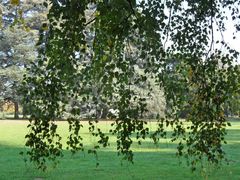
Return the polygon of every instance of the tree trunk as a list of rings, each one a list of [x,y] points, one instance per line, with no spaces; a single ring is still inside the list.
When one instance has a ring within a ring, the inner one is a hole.
[[[24,104],[23,103],[22,110],[23,119],[26,119],[27,117],[27,106]]]
[[[14,119],[19,119],[19,105],[17,101],[14,101],[14,108],[15,112],[14,115]]]

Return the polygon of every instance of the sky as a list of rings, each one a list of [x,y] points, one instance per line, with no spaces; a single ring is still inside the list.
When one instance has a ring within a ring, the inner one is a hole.
[[[225,32],[223,32],[224,39],[229,45],[231,47],[236,50],[240,52],[240,33],[239,31],[236,35],[236,39],[233,39],[233,34],[235,31],[234,23],[230,20],[224,23],[226,23],[226,28],[227,28]],[[218,33],[220,32],[215,32],[216,36],[216,38],[220,38],[222,36]]]
[[[214,33],[214,37],[215,35],[216,40],[221,40],[223,34],[224,41],[233,49],[234,49],[240,53],[240,32],[237,32],[236,34],[236,29],[233,24],[240,23],[240,19],[237,20],[237,22],[233,22],[232,19],[230,11],[228,11],[227,14],[228,20],[224,21],[226,29],[223,33],[222,31],[222,36],[221,33],[215,30]],[[238,57],[237,64],[240,64],[240,57]],[[233,37],[235,32],[235,39],[233,39]],[[239,8],[240,10],[240,7]]]

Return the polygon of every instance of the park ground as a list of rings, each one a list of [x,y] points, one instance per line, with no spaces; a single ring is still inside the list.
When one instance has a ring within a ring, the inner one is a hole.
[[[185,164],[185,159],[179,159],[175,156],[176,150],[176,144],[173,143],[168,139],[161,140],[158,145],[154,145],[149,138],[140,146],[136,142],[133,146],[134,153],[134,164],[122,160],[121,157],[118,157],[113,143],[115,139],[114,137],[110,137],[110,147],[104,149],[100,149],[98,153],[98,160],[92,155],[85,152],[80,152],[72,156],[70,152],[64,149],[64,157],[60,159],[60,163],[55,169],[50,165],[46,172],[42,172],[36,169],[34,165],[29,163],[24,163],[24,156],[19,155],[20,150],[26,152],[27,148],[23,146],[25,142],[24,136],[29,131],[26,127],[28,123],[27,121],[19,120],[0,120],[0,180],[23,180],[43,180],[47,179],[52,180],[96,180],[107,179],[120,180],[146,180],[175,180],[188,179],[199,180],[203,179],[216,180],[240,180],[240,121],[232,121],[232,126],[228,128],[228,135],[226,137],[228,144],[223,146],[229,160],[229,164],[223,162],[222,167],[215,167],[205,163],[205,167],[194,172],[191,172],[190,168]],[[83,131],[84,143],[87,148],[93,147],[97,141],[97,137],[90,137],[86,125]],[[63,137],[63,141],[66,140],[68,129],[67,122],[58,122],[59,132]],[[110,128],[110,122],[105,121],[98,124],[99,127],[106,131]],[[154,130],[155,122],[150,122],[149,125],[150,130]],[[96,167],[97,162],[101,164],[97,167]]]

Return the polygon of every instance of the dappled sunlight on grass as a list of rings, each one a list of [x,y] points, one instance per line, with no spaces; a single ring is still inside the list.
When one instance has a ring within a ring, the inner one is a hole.
[[[122,160],[122,156],[117,156],[116,145],[115,141],[116,137],[110,134],[110,146],[98,149],[98,159],[93,155],[87,153],[87,149],[90,149],[97,144],[98,139],[97,137],[93,137],[88,133],[87,122],[83,122],[85,125],[81,132],[84,139],[84,144],[86,148],[86,151],[77,153],[73,155],[68,151],[64,150],[64,157],[59,159],[61,163],[55,168],[49,165],[49,169],[44,173],[36,170],[34,165],[29,163],[25,164],[23,160],[24,156],[20,156],[18,152],[28,150],[24,146],[25,141],[24,137],[27,132],[27,121],[0,121],[0,157],[0,179],[33,179],[37,178],[48,179],[103,179],[122,179],[126,180],[137,179],[162,179],[166,180],[179,179],[216,179],[220,180],[231,179],[240,179],[240,158],[239,154],[240,144],[240,122],[233,122],[231,127],[228,128],[228,135],[226,137],[228,144],[224,145],[229,161],[229,166],[225,162],[221,168],[208,165],[204,169],[191,173],[190,169],[186,165],[184,158],[179,159],[175,157],[176,149],[176,142],[172,143],[170,138],[160,140],[158,144],[153,144],[152,140],[148,138],[142,141],[142,145],[138,145],[136,141],[133,144],[132,149],[134,152],[134,164]],[[57,122],[59,128],[58,131],[63,137],[63,141],[66,141],[68,134],[68,127],[67,122]],[[111,122],[100,122],[97,126],[107,132],[109,131]],[[150,130],[153,130],[156,123],[152,121],[149,125]],[[100,163],[100,167],[96,167],[96,162]]]

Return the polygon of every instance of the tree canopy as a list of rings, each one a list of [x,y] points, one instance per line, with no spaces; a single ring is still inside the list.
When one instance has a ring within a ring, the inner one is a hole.
[[[68,118],[69,126],[68,148],[75,152],[79,150],[84,150],[81,134],[82,124],[78,117],[81,113],[81,108],[73,105],[70,110],[66,108],[70,100],[77,100],[82,104],[94,103],[96,109],[104,104],[118,111],[118,114],[108,113],[108,118],[114,120],[110,132],[117,136],[116,144],[118,153],[128,160],[133,162],[133,153],[131,149],[132,139],[135,135],[139,143],[148,136],[152,138],[155,143],[161,138],[166,137],[166,126],[173,126],[173,131],[171,135],[173,141],[178,140],[177,155],[186,155],[193,169],[200,160],[206,159],[210,162],[216,164],[225,158],[222,146],[228,123],[224,115],[223,105],[233,93],[239,91],[239,70],[235,64],[239,57],[239,52],[233,49],[222,39],[215,39],[215,33],[226,31],[225,23],[230,11],[236,34],[239,30],[239,9],[240,1],[202,0],[197,1],[189,0],[142,1],[128,0],[50,0],[43,3],[49,8],[48,23],[42,24],[38,46],[38,57],[29,70],[29,75],[25,76],[24,87],[25,101],[31,105],[32,109],[29,127],[30,131],[26,136],[27,140],[26,145],[31,148],[28,152],[31,161],[37,162],[39,168],[46,168],[45,159],[53,160],[57,157],[62,155],[62,148],[61,137],[56,133],[57,127],[55,121],[63,116],[66,111],[71,112]],[[146,104],[147,98],[151,96],[153,84],[164,91],[165,100],[170,109],[158,122],[158,129],[153,133],[146,127],[147,121],[141,119],[141,115],[148,110]],[[95,154],[100,145],[104,147],[108,145],[108,135],[96,128],[97,116],[93,116],[89,120],[89,130],[93,136],[99,137],[99,146],[95,146],[88,151]],[[134,87],[142,85],[148,86],[148,93],[144,94],[138,93]],[[187,108],[185,120],[180,119],[180,113]],[[155,83],[146,82],[151,78]],[[141,73],[136,69],[141,69]]]

